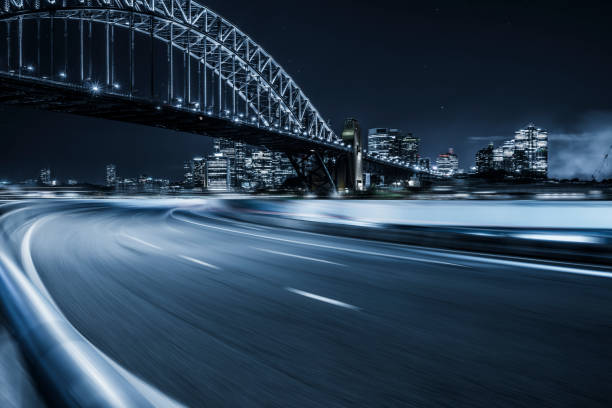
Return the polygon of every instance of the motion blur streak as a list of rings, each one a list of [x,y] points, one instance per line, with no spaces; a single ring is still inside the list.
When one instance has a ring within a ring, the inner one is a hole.
[[[279,407],[420,406],[491,407],[547,406],[612,406],[608,377],[612,359],[612,304],[610,270],[600,266],[587,274],[566,273],[576,266],[409,247],[379,242],[313,234],[260,225],[256,233],[250,225],[209,215],[205,202],[151,200],[99,202],[39,202],[28,205],[34,221],[50,215],[29,236],[32,264],[59,308],[80,333],[115,362],[168,395],[189,406],[275,406]]]
[[[401,255],[361,250],[353,248],[341,247],[319,244],[315,243],[289,239],[273,236],[252,233],[230,229],[188,220],[178,217],[174,217],[178,220],[186,222],[191,224],[213,229],[239,234],[246,235],[253,237],[306,246],[325,248],[337,251],[341,251],[355,253],[377,257],[384,257],[421,262],[463,267],[464,265],[455,264],[431,259],[409,257]]]

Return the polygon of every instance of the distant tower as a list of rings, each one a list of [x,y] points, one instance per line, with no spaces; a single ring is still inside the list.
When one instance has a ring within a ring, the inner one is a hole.
[[[205,164],[205,185],[209,192],[210,191],[223,192],[230,191],[231,187],[230,170],[230,164],[229,159],[219,152],[209,156]]]
[[[396,137],[392,154],[391,153],[391,158],[399,159],[399,160],[408,164],[411,166],[415,166],[418,164],[419,154],[419,146],[420,140],[411,133],[407,133]]]
[[[206,188],[206,162],[204,158],[200,157],[196,157],[191,161],[192,165],[192,179],[194,187],[199,188]]]
[[[387,159],[394,155],[393,153],[396,142],[401,136],[401,130],[397,129],[383,128],[373,128],[368,131],[368,152],[372,155],[382,159]]]
[[[482,149],[477,152],[476,157],[476,173],[482,175],[491,173],[494,168],[494,153],[495,149],[493,143],[490,143],[487,147]]]
[[[342,134],[342,138],[344,142],[353,146],[352,175],[352,183],[355,191],[361,191],[364,189],[363,176],[363,155],[361,137],[361,130],[358,120],[351,118],[345,120],[344,128]]]
[[[106,167],[106,185],[107,187],[111,187],[115,186],[117,179],[116,170],[116,166],[113,164],[108,164]]]
[[[442,176],[449,177],[453,176],[458,172],[459,164],[458,157],[454,152],[454,148],[449,148],[448,153],[444,153],[439,155],[436,162],[437,166],[437,174]]]
[[[538,178],[547,178],[548,170],[548,135],[546,131],[539,128],[530,123],[526,128],[520,130],[515,133],[514,143],[515,147],[514,152],[514,157],[515,173],[521,173],[529,177]]]

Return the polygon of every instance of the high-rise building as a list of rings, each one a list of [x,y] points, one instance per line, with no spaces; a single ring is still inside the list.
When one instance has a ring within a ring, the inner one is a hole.
[[[222,153],[215,153],[207,158],[205,169],[206,169],[206,188],[210,191],[229,191],[231,188],[230,164],[228,158],[224,157]]]
[[[185,187],[192,188],[204,188],[206,187],[205,183],[206,179],[205,172],[205,168],[206,162],[204,158],[200,157],[194,157],[193,159],[185,161],[183,167],[184,174],[183,179],[183,183]]]
[[[247,147],[244,143],[222,138],[216,138],[214,141],[215,152],[221,153],[229,160],[230,166],[230,173],[231,187],[234,189],[241,189],[246,177],[245,170],[245,164]]]
[[[444,153],[439,155],[437,159],[437,174],[441,176],[450,177],[458,173],[459,167],[459,161],[457,156],[454,152],[454,148],[449,148],[448,153]]]
[[[487,174],[491,173],[494,168],[494,144],[490,143],[487,147],[482,149],[477,152],[476,157],[476,172],[479,174]]]
[[[532,124],[530,124],[524,129],[518,130],[515,134],[515,161],[517,165],[515,171],[531,177],[540,178],[546,178],[548,170],[548,133]]]
[[[411,166],[415,166],[418,164],[419,150],[419,139],[410,133],[407,134],[396,136],[392,144],[391,158],[400,160],[401,162],[405,162]]]
[[[107,188],[108,187],[115,187],[117,182],[117,178],[116,165],[112,164],[108,164],[107,166],[106,164],[106,177],[105,179]]]
[[[275,169],[274,162],[274,156],[272,152],[265,150],[259,150],[253,152],[251,156],[251,168],[253,184],[253,187],[258,188],[270,188],[274,186],[274,173]]]
[[[192,164],[193,186],[197,188],[206,188],[206,161],[201,157],[195,157],[191,162]]]
[[[44,168],[40,170],[39,176],[39,180],[40,184],[47,186],[48,186],[52,185],[51,174],[51,170],[48,168]]]
[[[379,158],[386,159],[391,157],[393,153],[395,140],[401,136],[401,132],[399,129],[381,128],[374,128],[369,130],[368,135],[368,152],[372,155]]]

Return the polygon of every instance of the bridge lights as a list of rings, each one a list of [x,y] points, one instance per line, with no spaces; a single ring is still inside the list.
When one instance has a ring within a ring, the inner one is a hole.
[[[115,90],[119,90],[120,89],[120,85],[118,83],[114,83],[113,86],[113,87]]]
[[[99,93],[101,89],[100,88],[99,84],[95,83],[91,85],[91,88],[90,88],[93,93]]]
[[[26,69],[28,72],[32,72],[34,71],[34,67],[32,65],[28,65],[26,68]]]
[[[59,76],[61,79],[66,79],[67,76],[65,72],[61,72],[60,71]]]

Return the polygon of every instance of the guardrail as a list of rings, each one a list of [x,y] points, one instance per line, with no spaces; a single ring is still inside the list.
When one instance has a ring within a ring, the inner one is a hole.
[[[580,262],[592,264],[612,265],[612,231],[607,229],[533,228],[470,227],[451,226],[401,225],[380,223],[376,224],[363,223],[356,220],[339,218],[335,221],[328,218],[324,220],[304,219],[289,212],[282,202],[266,202],[262,200],[219,200],[212,210],[223,216],[241,221],[331,235],[362,239],[369,239],[418,246],[527,257],[568,262]]]

